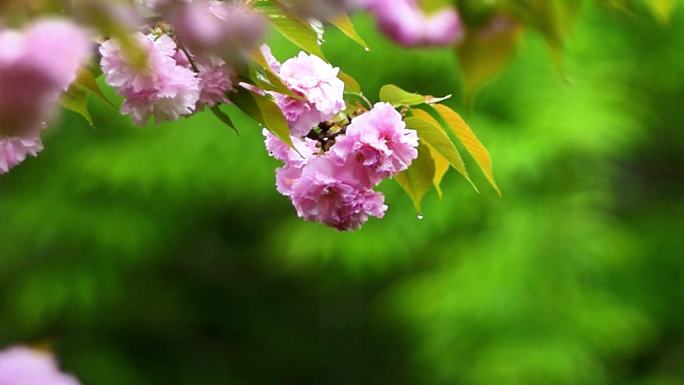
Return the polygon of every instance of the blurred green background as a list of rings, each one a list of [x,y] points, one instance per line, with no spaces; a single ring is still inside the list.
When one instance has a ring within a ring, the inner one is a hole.
[[[606,384],[653,385],[684,384],[684,83],[684,12],[680,9],[667,28],[646,17],[633,17],[587,6],[567,45],[565,82],[554,68],[539,36],[527,34],[512,65],[481,92],[472,108],[461,101],[457,60],[449,50],[402,50],[379,36],[368,16],[356,19],[373,50],[368,54],[331,28],[324,49],[330,60],[358,79],[370,97],[385,83],[396,83],[406,89],[434,95],[455,94],[450,103],[467,118],[491,152],[504,197],[500,199],[479,179],[484,192],[478,195],[454,172],[447,176],[441,201],[432,193],[426,200],[423,220],[418,220],[408,198],[392,182],[382,186],[391,209],[384,221],[373,220],[358,233],[342,233],[298,220],[289,202],[274,190],[275,161],[266,155],[258,127],[243,118],[239,137],[207,113],[176,123],[139,129],[94,100],[96,129],[89,128],[76,116],[66,112],[48,135],[45,152],[0,179],[0,346],[23,342],[52,345],[66,369],[80,377],[84,385],[347,384],[581,385]],[[297,52],[292,46],[274,36],[274,52],[281,60]]]

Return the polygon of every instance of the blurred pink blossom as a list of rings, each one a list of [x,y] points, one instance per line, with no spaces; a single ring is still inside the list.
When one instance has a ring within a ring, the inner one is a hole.
[[[452,44],[461,40],[464,35],[464,29],[457,11],[453,8],[447,7],[433,14],[426,14],[419,6],[417,0],[362,0],[363,4],[374,14],[380,29],[390,38],[400,44],[407,46],[443,46]]]
[[[175,31],[183,45],[197,54],[209,54],[225,58],[233,58],[250,51],[258,46],[265,32],[265,22],[260,14],[255,13],[244,4],[237,2],[230,2],[211,0],[196,0],[191,2],[176,2],[169,6],[164,7],[164,13],[167,19],[174,27]]]
[[[24,347],[14,347],[0,352],[0,384],[5,385],[80,385],[79,381],[71,376],[60,372],[54,357],[47,353],[37,351]]]
[[[59,94],[67,89],[76,77],[78,68],[89,57],[91,45],[86,31],[69,22],[56,19],[45,19],[28,26],[24,31],[8,30],[0,30],[0,107],[0,136],[35,138],[45,126],[55,109]]]

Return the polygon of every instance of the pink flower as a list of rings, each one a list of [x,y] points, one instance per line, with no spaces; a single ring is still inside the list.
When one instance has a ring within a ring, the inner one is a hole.
[[[266,147],[272,157],[284,162],[284,166],[276,170],[276,185],[277,189],[282,195],[289,196],[291,195],[293,185],[300,177],[303,169],[319,150],[315,141],[307,138],[302,139],[294,137],[291,138],[294,148],[289,146],[267,130],[263,129],[263,134],[265,138]]]
[[[459,16],[455,9],[448,7],[432,15],[426,15],[419,7],[416,0],[364,0],[365,4],[374,14],[380,29],[389,37],[397,43],[407,46],[424,46],[433,45],[442,46],[454,43],[462,39],[464,32]]]
[[[307,220],[323,223],[341,231],[358,230],[371,216],[382,218],[388,206],[384,205],[384,196],[380,193],[361,187],[346,175],[347,170],[339,167],[327,157],[317,157],[310,160],[308,164],[303,168],[301,177],[293,184],[291,198],[299,216]]]
[[[454,9],[446,8],[432,15],[428,15],[425,21],[424,38],[424,45],[445,46],[462,41],[465,33],[459,15]]]
[[[200,94],[197,109],[200,110],[206,106],[210,107],[220,103],[230,103],[226,94],[234,90],[234,81],[237,77],[236,73],[224,60],[214,57],[203,60],[199,59],[195,61],[199,71],[198,75],[199,81]]]
[[[25,160],[27,156],[36,156],[43,148],[40,139],[4,138],[6,139],[0,139],[0,174],[4,174]]]
[[[121,110],[125,114],[131,115],[133,122],[139,125],[145,125],[150,116],[154,116],[157,123],[167,120],[176,120],[183,116],[189,115],[194,112],[200,96],[199,80],[195,73],[190,69],[178,64],[174,58],[177,52],[176,44],[170,37],[163,35],[157,39],[152,35],[144,35],[139,33],[135,36],[147,54],[147,59],[144,68],[139,68],[126,57],[120,46],[116,41],[108,40],[101,45],[100,50],[102,57],[101,66],[107,82],[126,98]]]
[[[337,163],[353,170],[356,179],[371,186],[375,185],[385,178],[391,177],[407,169],[417,157],[418,137],[416,131],[408,129],[400,114],[389,103],[377,103],[373,109],[353,119],[344,136],[338,138],[330,151],[333,158]]]
[[[281,65],[273,58],[268,49],[263,49],[267,60],[274,70],[278,72],[284,83],[295,93],[302,96],[305,100],[300,100],[284,95],[276,94],[275,99],[289,123],[293,136],[302,137],[307,135],[318,124],[331,118],[345,108],[344,97],[344,83],[338,78],[339,68],[335,68],[315,55],[309,55],[302,52],[297,57],[289,59]]]
[[[293,137],[291,138],[294,148],[289,146],[266,129],[263,129],[262,134],[264,135],[266,147],[269,152],[269,155],[288,164],[292,164],[301,167],[318,152],[317,143],[313,140],[306,138],[299,138]]]
[[[261,52],[265,58],[268,65],[274,72],[279,73],[281,69],[282,65],[281,64],[278,60],[273,54],[271,48],[267,45],[265,44],[260,47]]]
[[[71,376],[60,372],[54,358],[50,354],[32,350],[24,347],[14,347],[0,352],[0,384],[5,385],[79,385],[79,381]]]
[[[78,67],[89,57],[90,45],[87,33],[69,22],[54,19],[40,21],[28,27],[23,31],[4,30],[0,32],[0,110],[0,136],[33,138],[37,137],[55,110],[59,94],[67,89],[76,77]]]
[[[227,94],[236,88],[237,74],[231,66],[222,59],[216,56],[210,55],[197,55],[193,52],[177,50],[173,58],[178,65],[193,70],[198,70],[197,75],[199,82],[200,95],[198,101],[196,110],[201,110],[206,107],[211,107],[217,104],[231,102],[228,98]],[[187,57],[186,52],[191,55],[192,61]]]

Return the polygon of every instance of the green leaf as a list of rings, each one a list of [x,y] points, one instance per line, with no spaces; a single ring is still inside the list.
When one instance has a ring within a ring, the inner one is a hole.
[[[270,21],[274,28],[288,40],[302,49],[310,53],[318,56],[324,59],[324,55],[320,47],[318,34],[311,24],[277,6],[267,4],[263,4],[254,8],[265,15]]]
[[[249,91],[243,89],[238,93],[231,97],[231,101],[244,112],[258,122],[264,127],[291,147],[293,145],[291,139],[289,126],[279,107],[272,100],[265,96]]]
[[[403,106],[401,105],[410,106],[426,103],[427,97],[423,95],[408,92],[395,85],[391,84],[390,85],[386,85],[381,88],[379,96],[381,101],[389,103],[395,106]]]
[[[438,104],[433,106],[437,110],[466,149],[475,160],[489,182],[496,191],[499,196],[503,195],[497,184],[493,174],[491,157],[485,146],[481,142],[467,123],[462,119],[460,115],[445,105]]]
[[[441,184],[444,177],[448,171],[450,167],[449,161],[436,150],[431,146],[427,145],[430,149],[431,154],[434,161],[435,169],[435,173],[433,179],[433,184],[437,192],[440,199],[444,198],[443,197],[443,192],[441,188]]]
[[[345,87],[347,91],[356,93],[360,93],[363,91],[362,90],[359,84],[354,78],[347,74],[341,71],[337,77],[345,83]]]
[[[453,1],[449,0],[420,0],[420,7],[428,13],[433,13],[441,10],[445,8],[453,5]]]
[[[258,64],[249,64],[249,79],[260,89],[279,93],[295,99],[303,100],[302,96],[295,93],[286,86],[282,81],[279,76],[272,71],[262,69]]]
[[[114,105],[104,94],[97,83],[96,78],[89,69],[85,68],[80,68],[77,74],[77,78],[72,85],[78,88],[83,91],[88,93],[96,97],[102,101],[108,106],[116,111],[116,107]]]
[[[368,109],[372,109],[373,106],[370,103],[363,95],[362,93],[348,92],[344,92],[344,99],[347,106],[348,111],[353,111],[359,108]]]
[[[215,105],[209,108],[212,112],[219,120],[232,129],[239,135],[239,132],[232,121],[232,119],[223,111],[222,111],[218,105]]]
[[[417,212],[420,213],[422,201],[425,195],[433,185],[433,180],[435,172],[435,164],[432,158],[429,148],[425,145],[421,144],[418,149],[418,156],[407,170],[397,175],[394,179],[403,189],[412,201]]]
[[[420,139],[431,146],[441,155],[448,160],[449,164],[471,184],[476,191],[478,190],[470,178],[462,158],[458,150],[452,141],[438,122],[427,113],[421,110],[413,110],[414,116],[405,118],[405,121],[408,127],[417,131]]]
[[[348,37],[368,51],[370,50],[367,43],[365,41],[360,35],[355,28],[353,23],[350,18],[348,14],[345,13],[331,20],[329,22],[342,31]]]
[[[67,91],[62,94],[59,100],[61,106],[82,116],[88,123],[92,127],[94,127],[94,123],[88,109],[87,102],[87,93],[72,84]]]
[[[249,71],[250,78],[260,89],[277,92],[291,97],[297,99],[303,99],[303,97],[290,90],[280,77],[268,64],[263,54],[260,50],[256,50],[252,55],[253,62],[250,66]]]
[[[464,97],[470,103],[480,88],[491,79],[504,69],[514,56],[518,42],[522,34],[522,28],[517,22],[507,16],[496,16],[479,29],[468,34],[465,41],[456,48],[461,71]]]

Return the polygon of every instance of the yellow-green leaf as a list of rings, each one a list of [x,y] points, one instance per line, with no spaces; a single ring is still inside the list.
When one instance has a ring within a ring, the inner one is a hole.
[[[311,24],[304,20],[286,11],[279,7],[272,5],[266,5],[255,8],[267,17],[275,29],[287,39],[294,44],[306,51],[324,59],[324,55],[320,47],[318,34]]]
[[[95,77],[88,69],[83,67],[79,69],[76,79],[72,85],[100,99],[107,105],[113,109],[117,109],[116,108],[103,93],[98,85]]]
[[[397,175],[394,179],[398,183],[411,199],[417,212],[420,213],[422,201],[425,195],[432,186],[435,172],[435,164],[432,158],[429,148],[425,145],[421,144],[418,149],[418,158],[414,160],[411,166],[405,171]]]
[[[447,123],[459,140],[474,159],[484,174],[486,178],[500,197],[502,194],[498,186],[494,177],[490,154],[467,123],[462,119],[460,115],[445,105],[433,105]]]
[[[340,80],[341,80],[345,83],[345,87],[346,91],[355,93],[359,93],[363,92],[358,82],[352,77],[344,72],[341,71],[338,76]]]
[[[94,123],[88,109],[87,102],[87,93],[76,86],[72,85],[67,91],[62,94],[59,100],[61,106],[80,115],[88,122],[91,127],[93,127]]]
[[[275,135],[288,145],[292,146],[289,127],[286,120],[277,104],[267,97],[247,90],[242,90],[231,97],[231,101],[244,112],[258,122],[265,128]]]
[[[423,95],[408,92],[395,85],[391,84],[390,85],[386,85],[381,88],[379,95],[381,101],[389,103],[395,106],[400,106],[404,105],[409,106],[426,103],[427,97]]]
[[[440,199],[444,198],[443,197],[443,192],[441,188],[441,184],[444,177],[448,171],[450,167],[449,161],[436,150],[432,147],[428,145],[430,149],[432,157],[434,161],[435,167],[435,172],[433,180],[433,184],[437,192]]]
[[[353,23],[350,18],[348,14],[345,13],[329,21],[339,29],[347,36],[368,51],[369,49],[368,45],[365,41],[360,35],[355,28]]]
[[[428,144],[433,148],[441,155],[448,160],[449,164],[471,184],[476,191],[478,190],[470,178],[462,158],[457,148],[439,123],[426,112],[421,110],[413,110],[414,116],[405,118],[405,121],[408,127],[417,131],[421,140]]]

